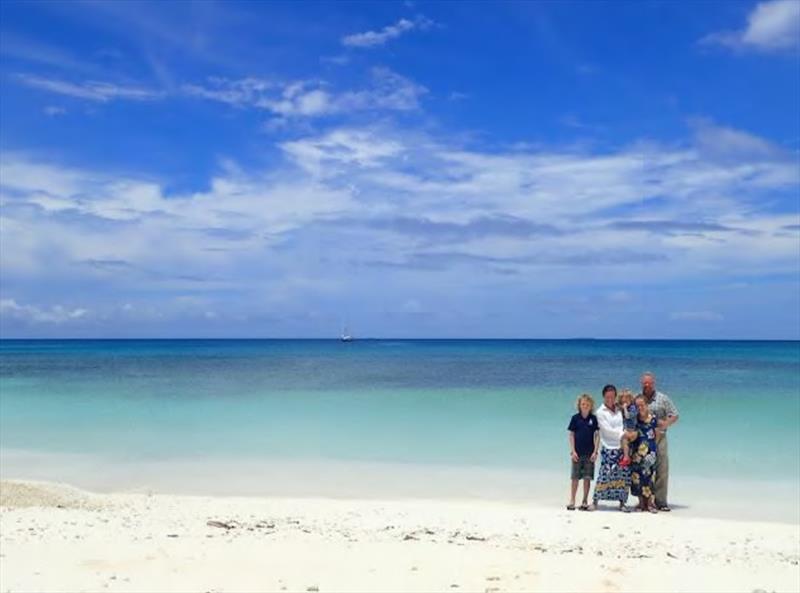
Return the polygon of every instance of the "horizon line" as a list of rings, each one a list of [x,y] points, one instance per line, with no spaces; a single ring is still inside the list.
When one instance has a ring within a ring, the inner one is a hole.
[[[348,344],[367,341],[521,341],[658,341],[665,342],[680,341],[711,342],[800,342],[800,338],[688,338],[640,337],[443,337],[439,338],[423,337],[364,337],[355,339]],[[191,340],[216,341],[312,341],[341,342],[340,338],[336,337],[6,337],[0,336],[0,342],[5,341],[187,341]]]

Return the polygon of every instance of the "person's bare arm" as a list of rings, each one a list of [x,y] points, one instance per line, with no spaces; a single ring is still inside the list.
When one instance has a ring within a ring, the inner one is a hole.
[[[568,433],[568,440],[570,448],[570,454],[572,461],[577,462],[579,458],[575,450],[575,444],[574,433],[570,430]]]
[[[594,462],[596,461],[598,455],[600,439],[599,430],[594,432],[594,450],[591,456],[591,461]]]

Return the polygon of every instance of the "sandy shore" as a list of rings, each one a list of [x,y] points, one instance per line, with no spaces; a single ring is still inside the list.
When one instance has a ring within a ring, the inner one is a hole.
[[[54,484],[5,480],[0,486],[0,591],[15,591],[421,591],[800,591],[800,528],[795,524],[765,523],[682,517],[679,512],[656,515],[635,513],[627,515],[612,510],[589,513],[522,504],[475,501],[272,499],[130,494],[93,494]]]

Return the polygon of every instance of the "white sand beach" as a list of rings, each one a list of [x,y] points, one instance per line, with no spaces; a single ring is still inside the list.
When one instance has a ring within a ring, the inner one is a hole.
[[[692,517],[676,512],[656,515],[601,510],[592,513],[522,502],[405,499],[383,500],[186,496],[140,493],[95,494],[58,484],[4,480],[0,485],[0,591],[222,592],[227,591],[684,591],[800,591],[800,527],[797,523],[764,522]]]

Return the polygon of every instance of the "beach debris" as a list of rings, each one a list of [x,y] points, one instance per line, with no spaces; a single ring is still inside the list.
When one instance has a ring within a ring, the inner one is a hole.
[[[675,555],[668,551],[667,550],[666,555],[669,557],[674,559],[678,559],[678,556]]]
[[[418,540],[418,538],[414,536],[415,535],[408,533],[410,534],[405,534],[403,538],[403,541],[416,540]]]
[[[306,591],[311,592],[317,592],[319,591],[319,587],[315,585],[314,585],[307,587]]]
[[[497,587],[488,587],[485,589],[485,593],[495,593],[500,591],[501,590]]]
[[[410,571],[414,572],[418,571],[418,567],[416,566],[412,566],[410,569]]]
[[[501,577],[497,576],[490,576],[485,578],[488,581],[499,581]]]
[[[465,537],[466,540],[471,541],[478,541],[485,542],[486,538],[482,536],[467,534]]]
[[[259,522],[255,524],[255,527],[260,529],[264,528],[269,529],[274,529],[275,527],[275,523],[268,523],[264,521],[259,521]]]
[[[167,534],[167,536],[165,537],[172,538],[177,538],[179,537],[178,534]]]
[[[583,554],[583,550],[582,546],[579,545],[574,547],[562,549],[560,553],[562,554],[576,552],[580,554]]]
[[[214,520],[207,521],[207,526],[221,528],[223,528],[227,530],[232,529],[236,527],[232,522],[226,522]]]
[[[450,585],[450,588],[459,588],[459,585],[454,583]]]

